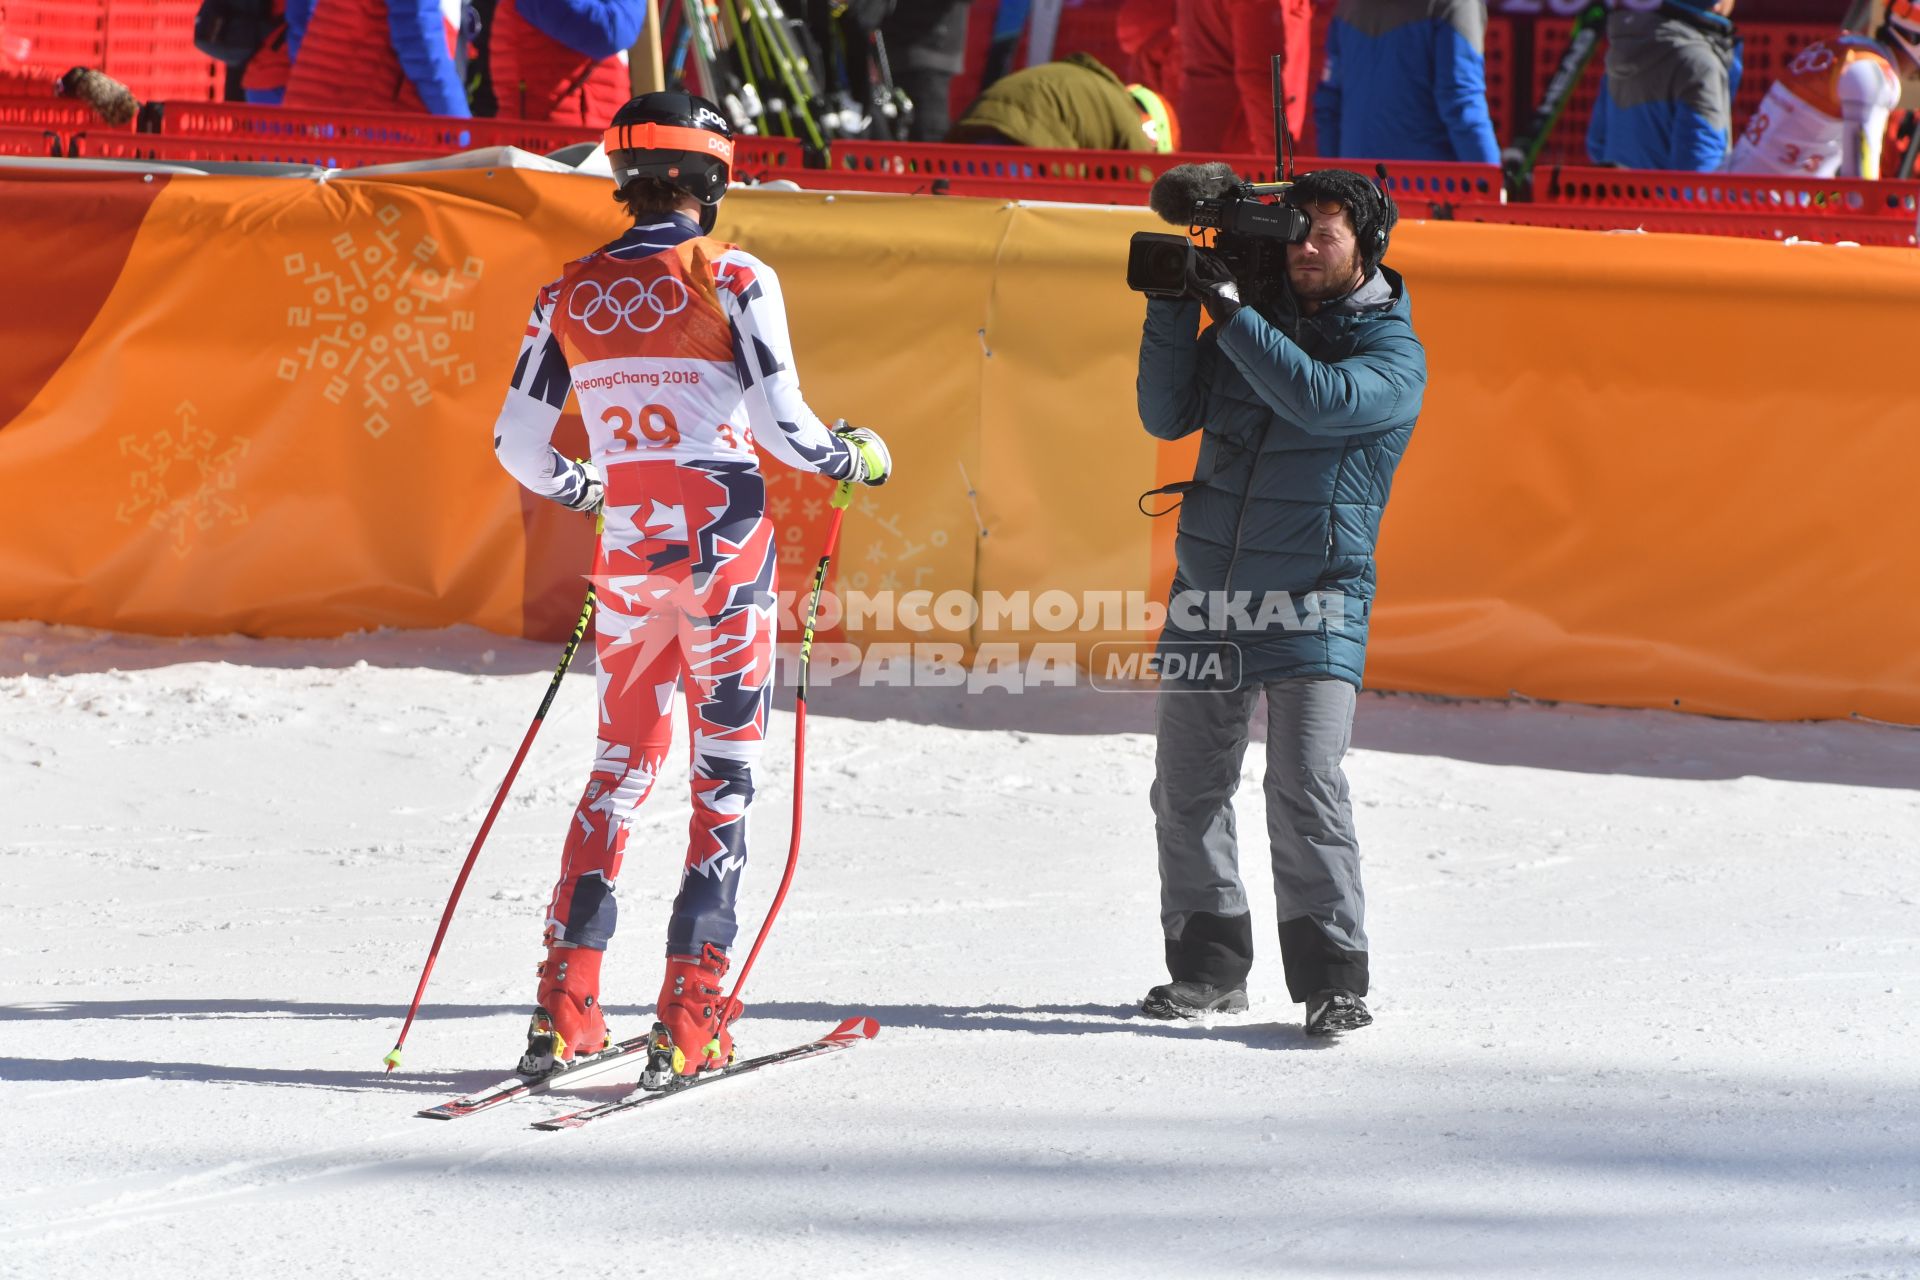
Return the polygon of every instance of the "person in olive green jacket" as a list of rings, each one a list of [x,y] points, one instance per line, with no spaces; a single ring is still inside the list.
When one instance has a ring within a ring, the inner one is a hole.
[[[1088,53],[1076,53],[1064,59],[1015,72],[995,81],[967,108],[949,134],[948,141],[1064,149],[1170,151],[1176,143],[1176,127],[1166,101],[1146,87],[1124,85],[1117,75]]]

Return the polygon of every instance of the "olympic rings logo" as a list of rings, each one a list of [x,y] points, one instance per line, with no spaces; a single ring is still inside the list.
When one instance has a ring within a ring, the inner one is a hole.
[[[682,311],[690,304],[690,294],[684,283],[672,275],[663,275],[648,283],[632,277],[620,277],[605,285],[592,279],[582,280],[575,285],[568,297],[568,315],[594,334],[603,336],[611,333],[623,323],[634,332],[644,334],[657,330],[667,318]]]

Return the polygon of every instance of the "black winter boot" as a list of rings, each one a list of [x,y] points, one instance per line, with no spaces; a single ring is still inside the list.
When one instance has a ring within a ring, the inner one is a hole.
[[[1148,1017],[1165,1020],[1192,1020],[1216,1013],[1241,1013],[1247,1010],[1248,1002],[1244,983],[1214,985],[1193,981],[1174,981],[1152,987],[1141,1003],[1141,1012]]]

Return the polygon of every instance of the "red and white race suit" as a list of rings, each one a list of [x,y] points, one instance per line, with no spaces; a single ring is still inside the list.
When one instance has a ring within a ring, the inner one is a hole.
[[[1900,86],[1888,51],[1864,36],[1845,33],[1805,47],[1792,59],[1785,74],[1772,84],[1736,143],[1728,165],[1729,172],[1794,176],[1878,178],[1881,147],[1890,113],[1900,100]]]
[[[583,467],[552,449],[551,435],[571,390],[577,401],[605,487],[604,522],[596,556],[599,725],[596,761],[565,843],[561,874],[547,912],[548,941],[603,950],[617,923],[614,887],[633,814],[652,786],[670,743],[672,699],[684,678],[690,719],[693,816],[681,885],[669,926],[667,954],[698,955],[706,942],[726,950],[736,936],[735,898],[747,851],[746,828],[774,685],[776,553],[755,446],[788,465],[844,480],[856,474],[857,454],[808,408],[799,390],[779,282],[768,265],[736,247],[707,238],[685,217],[670,214],[573,263],[537,296],[495,435],[495,450],[505,468],[533,492],[574,504],[589,481]]]

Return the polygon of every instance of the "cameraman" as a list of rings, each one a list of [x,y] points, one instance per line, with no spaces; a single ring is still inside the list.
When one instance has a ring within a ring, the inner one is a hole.
[[[1148,298],[1140,356],[1137,405],[1148,433],[1168,441],[1204,430],[1193,481],[1183,484],[1172,601],[1160,656],[1205,649],[1226,658],[1221,679],[1163,683],[1156,710],[1155,814],[1169,983],[1153,987],[1141,1005],[1145,1015],[1170,1019],[1244,1010],[1253,936],[1248,901],[1239,878],[1233,800],[1256,699],[1265,696],[1268,712],[1265,785],[1282,958],[1291,999],[1306,1004],[1305,1030],[1317,1036],[1367,1025],[1368,963],[1358,851],[1342,760],[1349,743],[1375,581],[1374,546],[1392,478],[1421,406],[1427,371],[1401,276],[1380,265],[1397,212],[1379,188],[1355,172],[1323,169],[1300,178],[1284,198],[1311,219],[1305,240],[1284,245],[1284,280],[1236,280],[1213,251],[1192,254],[1185,299]],[[1213,325],[1197,334],[1202,305]]]

